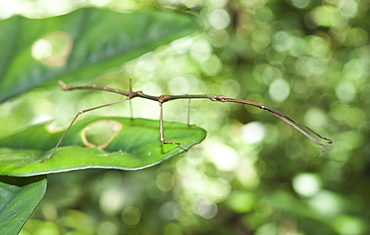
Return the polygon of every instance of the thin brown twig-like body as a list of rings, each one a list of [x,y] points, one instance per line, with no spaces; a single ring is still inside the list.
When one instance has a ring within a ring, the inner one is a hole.
[[[59,80],[60,87],[64,90],[90,89],[106,91],[126,96],[126,98],[118,101],[94,107],[80,111],[73,119],[57,143],[52,152],[49,156],[40,162],[44,162],[52,157],[67,133],[80,114],[126,101],[137,97],[155,101],[159,103],[160,107],[160,114],[159,118],[160,126],[160,141],[164,144],[175,144],[186,151],[186,149],[182,147],[180,143],[174,142],[167,142],[164,137],[163,122],[163,103],[173,100],[184,99],[209,99],[216,102],[228,102],[244,104],[256,107],[267,111],[279,118],[297,130],[316,144],[323,147],[323,152],[327,151],[327,146],[318,140],[326,140],[329,145],[333,142],[330,139],[322,136],[306,126],[299,123],[287,116],[281,113],[261,104],[249,101],[231,98],[221,95],[210,94],[192,95],[166,95],[154,96],[148,95],[140,91],[132,91],[130,84],[130,91],[126,91],[93,85],[70,86]]]

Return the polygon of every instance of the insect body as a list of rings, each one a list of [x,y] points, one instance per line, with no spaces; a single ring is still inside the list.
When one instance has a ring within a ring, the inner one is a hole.
[[[182,99],[209,99],[216,102],[228,102],[244,104],[256,107],[267,111],[279,118],[300,132],[309,139],[318,145],[322,146],[324,153],[327,149],[327,146],[321,143],[319,140],[325,140],[329,144],[333,143],[330,139],[322,136],[311,129],[299,123],[287,116],[281,113],[261,104],[249,101],[231,98],[221,95],[210,94],[190,95],[166,95],[154,96],[148,95],[140,91],[126,91],[93,85],[70,86],[61,81],[57,82],[63,90],[91,89],[106,91],[120,94],[127,97],[120,100],[79,111],[73,119],[59,140],[49,156],[41,161],[41,163],[51,158],[64,138],[66,134],[78,117],[80,115],[84,113],[130,100],[137,97],[152,100],[158,102],[160,107],[159,125],[160,137],[160,141],[164,144],[175,144],[185,150],[180,143],[165,141],[163,123],[163,103],[173,100]]]

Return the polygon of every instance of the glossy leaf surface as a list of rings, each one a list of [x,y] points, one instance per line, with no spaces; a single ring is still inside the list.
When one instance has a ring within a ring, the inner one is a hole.
[[[29,176],[92,168],[105,168],[127,170],[135,170],[145,168],[159,163],[173,156],[185,152],[177,145],[160,143],[159,124],[158,120],[134,119],[115,117],[89,117],[75,123],[52,158],[42,163],[39,162],[49,155],[63,132],[59,131],[54,133],[48,130],[48,124],[44,123],[31,126],[21,132],[0,140],[0,174],[11,176]],[[165,122],[164,126],[165,140],[177,142],[187,149],[196,144],[200,143],[206,136],[206,132],[198,127],[179,123]],[[93,126],[103,125],[102,129],[93,131]],[[102,147],[91,147],[93,145]]]
[[[25,178],[12,177],[0,176],[0,226],[1,234],[6,234],[10,235],[14,234],[18,234],[23,225],[43,198],[46,191],[46,187],[47,181],[45,176],[41,176]]]
[[[104,71],[139,56],[174,40],[188,35],[197,29],[197,24],[193,16],[173,12],[157,11],[150,11],[135,13],[119,13],[104,9],[84,8],[65,15],[44,19],[30,19],[18,16],[0,22],[0,44],[2,48],[0,55],[0,102],[27,91],[55,79],[62,79],[67,82],[72,80],[85,79],[100,74]]]

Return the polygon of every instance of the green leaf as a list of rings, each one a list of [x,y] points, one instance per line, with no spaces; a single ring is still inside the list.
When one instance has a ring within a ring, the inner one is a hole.
[[[197,28],[195,17],[177,12],[168,12],[155,10],[137,13],[120,13],[102,9],[86,8],[77,10],[67,15],[44,19],[29,19],[19,16],[0,22],[0,43],[1,47],[0,60],[0,102],[1,102],[55,79],[67,81],[82,79],[98,75],[105,71],[137,57],[158,47],[174,40],[188,35],[194,32]]]
[[[17,234],[44,196],[46,189],[47,180],[45,176],[41,176],[25,178],[10,177],[0,176],[0,226],[1,234],[9,234],[7,235]]]
[[[0,175],[17,176],[29,176],[53,173],[92,168],[105,168],[125,170],[139,170],[156,164],[185,151],[175,144],[162,144],[160,141],[159,124],[158,120],[134,119],[115,117],[89,117],[76,122],[70,130],[52,158],[42,163],[39,162],[49,155],[60,137],[64,131],[54,132],[48,131],[48,123],[43,123],[32,126],[21,132],[0,140]],[[200,143],[206,136],[205,130],[195,126],[189,126],[185,124],[170,122],[164,122],[164,128],[165,140],[177,142],[187,149],[196,144]],[[85,147],[94,144],[98,146],[107,144],[101,148],[93,147]],[[101,125],[101,130],[97,128],[92,128]]]

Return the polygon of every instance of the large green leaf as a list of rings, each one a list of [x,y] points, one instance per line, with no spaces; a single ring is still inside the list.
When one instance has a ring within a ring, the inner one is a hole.
[[[40,202],[44,196],[46,189],[47,180],[45,176],[39,176],[35,177],[25,178],[10,177],[0,176],[0,228],[1,234],[8,234],[6,235],[18,234],[23,225],[28,219],[36,207]]]
[[[165,44],[194,32],[198,28],[194,17],[177,12],[149,11],[138,13],[121,13],[100,9],[86,8],[61,16],[45,19],[29,19],[19,16],[0,22],[0,43],[1,47],[0,60],[0,102],[24,93],[33,88],[49,84],[55,79],[62,79],[67,81],[92,77]],[[26,178],[17,178],[8,176],[31,176],[90,168],[111,168],[127,170],[135,170],[151,166],[184,151],[178,145],[164,145],[160,143],[158,121],[140,119],[110,118],[89,118],[81,120],[74,125],[52,158],[43,163],[39,162],[49,155],[62,133],[49,131],[47,123],[31,126],[21,132],[0,141],[0,175],[7,175],[0,177],[0,234],[17,234],[23,225],[45,194],[46,184],[45,176]],[[187,149],[205,139],[205,131],[198,127],[175,123],[165,123],[166,140],[178,142]],[[117,130],[89,131],[82,135],[92,121],[114,126]],[[99,143],[110,142],[107,146],[101,148],[85,147],[86,143]],[[87,136],[88,140],[83,141],[81,136]]]
[[[159,123],[155,120],[122,118],[118,117],[89,117],[75,123],[52,158],[42,163],[39,162],[48,156],[60,137],[63,131],[53,133],[47,130],[48,124],[44,123],[31,126],[19,133],[15,134],[0,141],[0,175],[17,176],[29,176],[92,168],[106,168],[126,170],[136,170],[151,166],[185,151],[175,144],[165,144],[160,143]],[[206,136],[206,132],[201,128],[184,124],[171,122],[164,122],[165,140],[177,142],[187,149],[196,144],[200,143]],[[95,147],[85,147],[91,143],[98,145],[105,143],[110,143],[102,149]],[[85,136],[89,137],[84,141]],[[92,126],[96,127],[95,131]]]
[[[29,19],[19,16],[0,22],[0,43],[1,47],[0,60],[0,102],[39,86],[53,79],[62,79],[66,81],[91,77],[99,74],[106,70],[130,60],[169,42],[194,32],[197,27],[195,17],[177,12],[155,11],[155,10],[137,13],[120,13],[102,9],[84,8],[66,15],[44,19]]]

